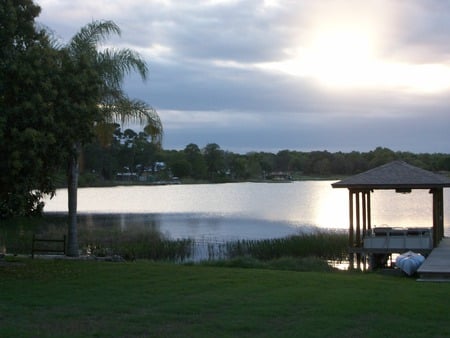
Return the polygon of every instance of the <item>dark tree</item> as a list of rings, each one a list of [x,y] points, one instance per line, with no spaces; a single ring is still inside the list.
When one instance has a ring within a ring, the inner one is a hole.
[[[219,145],[215,143],[207,144],[203,151],[207,167],[209,178],[214,180],[218,177],[223,175],[224,167],[224,153],[221,149]]]
[[[206,163],[200,149],[196,144],[190,143],[185,147],[184,151],[186,159],[189,163],[191,167],[191,171],[190,176],[197,179],[202,179],[206,178]]]
[[[35,27],[35,20],[41,9],[30,0],[0,1],[0,159],[0,216],[5,217],[16,215],[29,215],[39,213],[43,207],[42,198],[44,194],[51,194],[55,191],[54,183],[56,174],[60,168],[64,154],[58,139],[55,104],[58,94],[58,87],[61,82],[58,59],[60,54],[52,48],[46,32]]]

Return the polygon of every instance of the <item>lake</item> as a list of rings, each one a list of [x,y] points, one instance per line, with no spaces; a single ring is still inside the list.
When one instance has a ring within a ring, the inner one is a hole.
[[[218,184],[142,186],[123,186],[99,188],[79,188],[78,193],[79,226],[89,228],[98,227],[125,230],[144,228],[155,228],[173,239],[186,238],[224,241],[240,239],[257,239],[282,237],[317,228],[328,229],[348,229],[348,189],[333,189],[330,184],[335,181],[299,181],[288,183],[234,183]],[[414,190],[409,194],[398,194],[393,191],[376,190],[372,195],[372,225],[380,226],[432,227],[432,195],[426,190]],[[45,213],[67,212],[67,189],[59,189],[53,199],[46,201]],[[444,189],[445,223],[445,234],[450,236],[450,189]]]

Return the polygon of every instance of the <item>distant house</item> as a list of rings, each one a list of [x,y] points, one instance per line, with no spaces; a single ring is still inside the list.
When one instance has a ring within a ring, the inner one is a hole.
[[[139,178],[138,177],[136,173],[124,172],[126,173],[117,173],[116,176],[116,180],[121,181],[135,181]]]
[[[154,172],[158,172],[162,170],[166,169],[166,164],[163,162],[155,162],[154,165],[153,170]]]
[[[288,173],[279,171],[281,172],[273,172],[269,173],[266,177],[266,179],[276,181],[290,181],[292,180],[292,176]]]

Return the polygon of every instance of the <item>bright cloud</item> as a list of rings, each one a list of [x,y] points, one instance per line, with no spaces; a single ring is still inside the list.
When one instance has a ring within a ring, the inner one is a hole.
[[[450,90],[450,60],[429,60],[421,63],[413,62],[405,55],[403,60],[393,61],[384,57],[390,54],[384,50],[392,45],[385,36],[395,34],[397,29],[394,24],[399,9],[385,1],[384,6],[380,6],[381,1],[364,3],[364,6],[353,1],[329,3],[325,6],[321,3],[311,9],[312,18],[306,26],[306,32],[302,33],[298,43],[299,47],[285,50],[286,59],[260,63],[256,65],[262,69],[274,70],[316,81],[322,85],[342,91],[349,90],[403,90],[419,93],[433,93],[446,91]]]
[[[39,21],[51,28],[64,40],[68,40],[80,27],[93,20],[113,20],[122,28],[122,37],[110,41],[110,46],[136,49],[148,62],[150,67],[150,79],[146,84],[133,77],[127,80],[126,88],[129,95],[147,101],[159,111],[165,127],[165,148],[182,148],[188,143],[217,142],[222,148],[234,150],[286,149],[370,150],[380,145],[401,150],[450,152],[450,138],[446,126],[450,125],[448,96],[450,92],[450,6],[446,1],[334,0],[314,1],[310,0],[290,1],[268,0],[263,1],[215,0],[208,1],[142,0],[78,0],[36,0],[43,10]]]

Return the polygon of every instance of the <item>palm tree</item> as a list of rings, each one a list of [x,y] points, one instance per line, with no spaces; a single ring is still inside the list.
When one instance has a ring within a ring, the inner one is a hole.
[[[92,134],[86,131],[96,131],[101,141],[112,137],[112,127],[114,122],[138,122],[145,127],[144,131],[151,136],[152,141],[159,145],[161,144],[163,131],[162,124],[155,110],[142,101],[130,99],[122,90],[122,83],[125,76],[133,71],[137,71],[143,80],[147,78],[148,68],[143,59],[135,52],[129,49],[114,50],[110,49],[99,49],[99,44],[112,34],[120,35],[120,28],[111,21],[95,21],[83,27],[62,50],[63,59],[62,63],[76,76],[82,74],[80,82],[73,83],[71,90],[82,90],[81,95],[69,94],[72,106],[77,106],[75,114],[69,117],[77,123],[73,128],[68,161],[68,212],[69,216],[68,235],[68,246],[67,255],[72,256],[79,256],[77,225],[77,197],[79,166],[79,159],[82,143],[88,141]],[[84,84],[91,89],[81,88]]]

